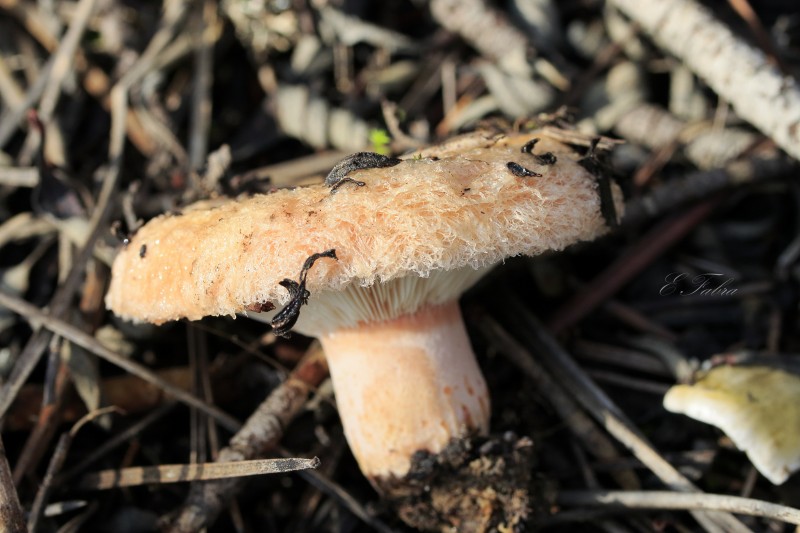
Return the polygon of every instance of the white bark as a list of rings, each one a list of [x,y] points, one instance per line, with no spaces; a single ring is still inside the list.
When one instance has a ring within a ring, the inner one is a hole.
[[[639,24],[657,44],[681,60],[709,85],[722,98],[728,101],[739,115],[759,129],[793,157],[800,159],[800,87],[795,79],[782,75],[777,68],[769,64],[765,55],[736,36],[709,11],[692,0],[608,0]]]

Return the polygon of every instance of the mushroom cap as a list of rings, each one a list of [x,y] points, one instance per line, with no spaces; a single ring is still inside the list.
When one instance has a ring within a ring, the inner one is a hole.
[[[677,385],[670,388],[663,400],[664,407],[671,412],[680,413],[700,421],[716,426],[726,433],[737,447],[746,453],[759,472],[777,486],[788,480],[789,475],[800,468],[800,377],[783,370],[757,366],[719,366],[712,369],[693,385]]]
[[[320,259],[308,273],[307,289],[312,293],[356,286],[368,286],[411,275],[426,277],[439,270],[482,269],[515,255],[534,255],[563,248],[578,241],[593,239],[609,230],[601,214],[596,179],[578,163],[580,157],[573,148],[538,133],[493,136],[478,132],[407,156],[394,167],[357,170],[347,176],[367,183],[363,188],[347,182],[334,193],[323,184],[230,201],[216,207],[187,208],[182,215],[161,215],[144,225],[115,259],[106,305],[121,317],[158,323],[182,318],[197,319],[209,315],[233,315],[258,302],[287,303],[290,295],[278,283],[285,278],[296,279],[308,255],[334,248],[339,260]],[[520,147],[538,136],[535,153],[552,152],[558,159],[554,165],[541,165]],[[509,161],[540,173],[543,177],[518,177],[508,169]],[[615,184],[616,212],[621,212],[621,194]]]

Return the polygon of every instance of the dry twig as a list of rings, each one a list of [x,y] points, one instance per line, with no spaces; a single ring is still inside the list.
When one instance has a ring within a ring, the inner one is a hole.
[[[2,439],[0,439],[0,522],[2,531],[10,533],[21,533],[27,531],[24,516],[12,478]]]
[[[692,0],[611,0],[611,4],[617,7],[634,20],[661,46],[676,56],[688,66],[724,99],[731,103],[737,114],[754,125],[796,159],[800,159],[800,87],[795,80],[783,75],[760,50],[754,48],[732,33],[730,29],[715,18],[711,11]]]
[[[616,507],[628,509],[661,509],[721,511],[745,515],[758,516],[800,526],[800,510],[786,506],[748,498],[727,495],[711,494],[693,494],[665,491],[649,491],[645,492],[631,491],[565,491],[560,493],[557,499],[559,504],[567,506],[587,506]]]
[[[33,532],[37,531],[39,521],[44,511],[56,475],[60,470],[67,456],[70,447],[75,436],[84,425],[96,417],[118,410],[114,407],[107,407],[88,414],[78,421],[69,431],[62,434],[51,457],[45,476],[37,493],[31,509],[28,524],[28,531]]]
[[[646,194],[634,199],[627,204],[625,214],[621,223],[622,227],[634,227],[650,219],[674,212],[676,208],[693,201],[705,199],[723,191],[791,175],[792,171],[797,168],[797,163],[784,155],[770,156],[753,155],[754,156],[731,162],[723,167],[705,171],[696,171],[652,189]]]
[[[239,423],[229,415],[217,408],[208,404],[182,389],[164,380],[154,372],[125,357],[109,349],[91,336],[71,325],[44,312],[27,302],[0,292],[0,305],[8,308],[21,315],[32,323],[40,325],[45,329],[54,332],[68,340],[132,374],[156,385],[183,403],[200,410],[216,420],[225,428],[234,431],[239,427]]]
[[[105,490],[114,488],[167,483],[238,479],[251,476],[270,474],[279,474],[308,469],[316,469],[321,461],[315,457],[310,459],[298,458],[274,459],[261,459],[220,463],[198,463],[154,466],[148,467],[132,467],[120,469],[105,470],[87,474],[77,483],[80,488],[88,490]]]
[[[327,368],[321,348],[316,344],[282,384],[267,397],[231,440],[228,447],[221,449],[216,462],[223,463],[248,460],[261,456],[275,446],[283,435],[284,429],[304,406],[309,392],[319,385],[327,376]],[[193,485],[189,496],[177,519],[173,523],[170,530],[176,533],[196,531],[213,523],[217,516],[231,500],[242,485],[241,481],[235,478],[222,480],[212,483]]]

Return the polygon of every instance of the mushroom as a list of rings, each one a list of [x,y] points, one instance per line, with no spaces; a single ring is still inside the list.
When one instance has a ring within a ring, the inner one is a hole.
[[[160,216],[142,227],[115,260],[106,305],[121,317],[158,323],[182,318],[197,319],[209,315],[236,315],[271,304],[286,305],[291,297],[280,281],[296,277],[306,259],[325,250],[335,250],[336,260],[321,259],[305,274],[310,296],[293,329],[320,339],[327,357],[346,438],[363,473],[378,487],[408,474],[415,452],[438,453],[454,440],[489,430],[490,400],[486,384],[472,350],[458,305],[459,296],[505,258],[560,250],[577,241],[590,240],[606,232],[596,180],[581,164],[577,150],[539,133],[500,135],[479,132],[403,157],[401,161],[372,168],[357,167],[348,175],[364,185],[339,187],[335,194],[324,184],[251,197],[212,208],[185,209],[181,216]],[[532,154],[533,138],[540,139],[534,150],[545,157]],[[621,205],[619,188],[613,189],[617,204]],[[137,250],[146,245],[147,255],[140,257]],[[260,319],[269,321],[273,315],[263,313]]]
[[[721,429],[740,450],[744,451],[757,470],[776,486],[784,483],[792,473],[800,468],[800,416],[798,401],[800,397],[800,377],[784,370],[760,366],[724,366],[713,367],[692,385],[677,385],[670,388],[663,400],[664,407],[671,412],[683,414]]]

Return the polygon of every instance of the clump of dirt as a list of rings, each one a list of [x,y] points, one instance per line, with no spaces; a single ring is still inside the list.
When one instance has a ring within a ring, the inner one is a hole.
[[[413,458],[411,470],[405,478],[378,482],[378,488],[407,524],[425,531],[457,531],[461,533],[520,532],[525,530],[525,523],[534,513],[534,493],[532,481],[533,441],[509,432],[499,437],[476,437],[465,439],[454,439],[439,455],[420,450]]]

